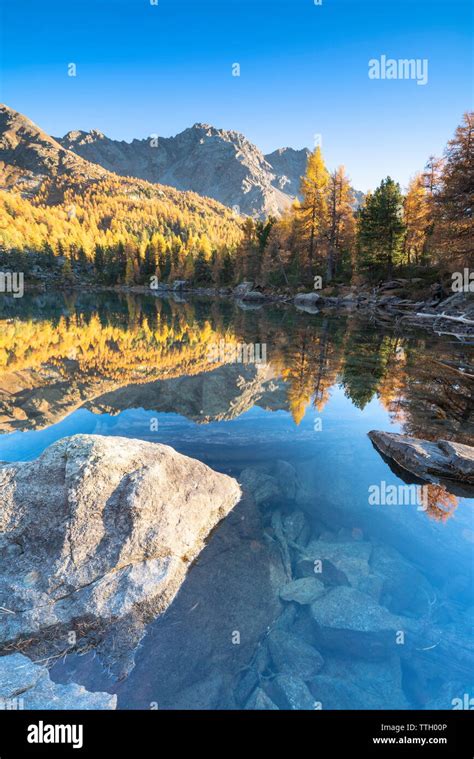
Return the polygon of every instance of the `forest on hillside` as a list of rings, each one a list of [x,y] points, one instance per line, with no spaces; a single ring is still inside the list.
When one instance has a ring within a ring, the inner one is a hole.
[[[68,186],[65,179],[45,179],[35,195],[28,198],[14,192],[0,191],[0,265],[26,272],[44,269],[59,272],[60,282],[68,286],[85,278],[103,285],[148,285],[153,277],[166,284],[183,279],[195,285],[230,286],[247,279],[262,287],[310,289],[317,275],[325,284],[375,282],[404,274],[429,277],[442,275],[472,264],[474,258],[472,215],[474,189],[473,132],[473,113],[466,113],[441,158],[430,156],[424,170],[414,175],[404,195],[396,181],[386,176],[374,191],[367,193],[361,206],[356,209],[350,179],[342,165],[329,173],[319,146],[309,156],[306,172],[301,181],[300,197],[280,219],[241,218],[214,201],[167,188],[159,189],[149,183],[111,176],[84,187]]]

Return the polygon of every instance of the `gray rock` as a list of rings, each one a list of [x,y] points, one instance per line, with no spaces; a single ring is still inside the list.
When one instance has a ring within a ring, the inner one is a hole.
[[[282,460],[277,460],[275,464],[274,471],[272,472],[277,479],[282,490],[285,496],[288,500],[294,500],[296,496],[299,485],[297,473],[294,467],[289,462]],[[304,516],[302,512],[298,512]]]
[[[385,608],[377,604],[369,597],[354,588],[345,586],[340,586],[331,590],[312,604],[311,611],[313,618],[321,627],[333,629],[351,630],[363,632],[377,632],[383,630],[396,630],[401,629],[402,619],[393,615]]]
[[[305,545],[310,534],[310,526],[304,512],[297,510],[284,517],[282,521],[283,531],[288,540],[299,545]]]
[[[271,527],[281,553],[286,573],[286,580],[289,581],[293,578],[291,556],[286,537],[284,533],[281,514],[280,510],[276,509],[271,513]]]
[[[222,708],[222,699],[224,695],[225,687],[225,681],[221,674],[215,673],[207,678],[194,683],[176,694],[176,698],[174,708],[180,710],[212,710],[218,708]]]
[[[290,194],[295,197],[299,194],[300,190],[301,177],[305,174],[307,162],[310,152],[307,148],[296,150],[292,148],[286,147],[275,150],[270,154],[265,155],[265,158],[272,167],[274,172],[277,176],[273,183],[285,192]]]
[[[55,176],[59,174],[74,175],[79,175],[97,180],[107,175],[106,171],[98,165],[90,164],[72,152],[63,150],[56,140],[48,135],[29,119],[2,103],[0,107],[0,127],[2,162],[15,166],[28,172],[30,176],[30,188],[34,191],[33,178],[38,182],[38,177]]]
[[[244,708],[247,710],[278,710],[278,707],[261,688],[257,688],[246,703]]]
[[[314,701],[319,705],[318,708],[325,710],[349,710],[362,709],[366,708],[362,693],[351,683],[341,679],[329,677],[325,675],[319,675],[312,680],[310,684],[311,692]]]
[[[371,597],[354,588],[346,586],[337,586],[314,602],[310,607],[312,617],[319,627],[318,644],[321,648],[339,651],[347,655],[352,654],[370,659],[399,654],[402,646],[397,643],[397,633],[402,632],[409,636],[416,628],[410,619],[393,615],[385,608],[376,603]]]
[[[268,637],[268,645],[271,656],[275,666],[280,674],[291,674],[304,680],[308,680],[319,672],[324,663],[320,653],[314,648],[303,641],[295,635],[286,632],[282,630],[273,630]]]
[[[309,686],[313,693],[319,695],[323,708],[339,709],[343,708],[358,709],[406,709],[410,707],[402,687],[402,673],[400,659],[396,656],[380,661],[366,661],[353,657],[332,656],[327,659],[324,670],[324,680],[320,674],[310,682]]]
[[[74,683],[64,685],[52,682],[47,668],[34,663],[24,655],[17,653],[0,657],[0,708],[13,708],[11,704],[15,700],[17,707],[32,710],[42,709],[55,710],[116,709],[117,696],[102,692],[93,693]]]
[[[270,694],[282,709],[295,710],[313,710],[315,707],[315,700],[311,692],[303,680],[290,674],[279,675],[272,680],[268,687]]]
[[[254,690],[258,687],[260,680],[259,674],[257,670],[251,667],[242,675],[238,684],[234,691],[235,698],[238,704],[245,704]]]
[[[392,613],[417,617],[428,613],[430,609],[430,604],[436,600],[436,594],[428,581],[412,564],[407,562],[395,549],[382,545],[374,547],[370,562],[382,583],[380,598],[382,604],[388,608]]]
[[[236,481],[176,452],[171,447],[125,438],[77,435],[52,444],[36,461],[0,465],[0,549],[0,605],[11,611],[2,615],[1,641],[14,641],[22,635],[40,639],[48,628],[95,628],[129,614],[150,618],[164,611],[171,602],[184,579],[190,563],[202,549],[207,534],[234,506],[240,498],[240,489]],[[12,561],[8,558],[6,549],[13,544],[21,544],[23,552]]]
[[[376,431],[370,431],[369,436],[378,451],[394,461],[405,470],[423,479],[433,483],[438,483],[444,479],[457,481],[470,485],[474,485],[474,447],[450,441],[440,440],[436,442],[431,442],[399,434]]]
[[[121,686],[121,699],[132,708],[146,708],[151,701],[157,701],[160,709],[174,709],[183,702],[179,695],[188,688],[191,698],[194,684],[210,677],[218,671],[226,676],[226,681],[218,708],[227,708],[234,698],[238,707],[243,707],[257,684],[253,678],[268,669],[269,655],[265,641],[269,629],[281,614],[283,608],[278,593],[285,579],[280,555],[274,542],[265,540],[262,515],[252,498],[244,498],[216,529],[198,559],[191,567],[174,601],[165,614],[148,626],[146,635],[136,657],[135,667]],[[150,670],[160,674],[158,678],[150,678]],[[237,631],[240,639],[237,645],[234,639]]]
[[[406,609],[396,608],[388,604],[384,595],[384,590],[385,580],[381,575],[374,573],[370,573],[360,579],[357,583],[357,589],[369,596],[377,603],[381,603],[394,613],[399,613],[404,614]]]
[[[272,627],[272,630],[278,630],[287,633],[291,631],[294,625],[297,618],[297,610],[295,604],[288,604],[283,607],[282,612],[277,619]]]
[[[272,476],[253,468],[247,468],[240,473],[239,480],[243,488],[247,489],[252,495],[258,505],[265,505],[276,501],[281,500],[281,491],[276,479]]]
[[[284,586],[280,592],[280,598],[287,602],[292,601],[302,605],[307,605],[312,603],[323,594],[327,592],[327,590],[323,583],[315,577],[304,577],[293,581]]]
[[[321,704],[321,710],[328,710],[409,709],[410,706],[401,692],[395,691],[391,697],[382,695],[375,690],[378,684],[371,681],[350,682],[345,678],[335,678],[324,675],[318,675],[308,684],[315,701]]]
[[[243,281],[237,285],[233,290],[233,295],[237,298],[241,299],[243,295],[253,290],[253,282],[247,281]]]
[[[297,610],[297,615],[290,631],[299,638],[311,646],[319,650],[318,628],[311,615],[309,606],[300,607]],[[291,604],[291,608],[296,608],[295,604]]]
[[[310,313],[318,313],[318,306],[322,304],[323,300],[319,294],[315,292],[311,292],[309,293],[301,293],[297,294],[294,298],[294,304],[299,308],[305,310],[309,309]]]
[[[315,577],[321,580],[326,587],[332,587],[340,585],[350,585],[349,581],[345,574],[334,566],[328,559],[322,560],[321,566],[318,559],[313,559],[309,557],[304,557],[296,562],[296,573],[298,577]]]
[[[173,137],[159,137],[152,146],[150,139],[134,139],[130,143],[112,139],[94,129],[87,132],[79,130],[71,131],[57,140],[62,146],[98,166],[123,176],[131,176],[198,193],[239,209],[244,214],[266,218],[280,214],[291,204],[300,191],[301,178],[305,173],[309,150],[284,147],[265,155],[243,135],[234,131],[219,129],[207,124],[197,123]],[[355,208],[361,203],[363,194],[355,190]]]
[[[346,577],[353,586],[357,587],[359,582],[370,573],[369,560],[372,548],[370,543],[361,541],[341,542],[331,542],[323,540],[317,540],[310,543],[305,550],[305,554],[310,557],[312,561],[318,560],[322,560],[322,568],[324,573],[324,564],[327,560]]]

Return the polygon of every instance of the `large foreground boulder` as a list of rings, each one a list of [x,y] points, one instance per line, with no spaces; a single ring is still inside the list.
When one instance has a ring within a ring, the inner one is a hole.
[[[444,480],[451,480],[469,485],[474,485],[474,447],[450,441],[440,440],[436,442],[430,442],[400,434],[377,431],[370,431],[369,436],[376,448],[383,454],[407,471],[418,477],[433,483],[438,483]]]
[[[35,663],[22,654],[16,653],[0,657],[0,709],[39,709],[56,710],[68,709],[72,710],[97,709],[116,709],[117,696],[104,692],[89,692],[84,687],[74,683],[64,684],[55,683],[51,681],[47,667]]]
[[[240,488],[235,480],[175,451],[171,447],[126,438],[77,435],[52,444],[36,461],[0,465],[0,643],[58,637],[58,629],[83,635],[86,631],[129,615],[150,619],[165,610],[171,602],[184,579],[189,565],[199,553],[209,532],[234,506],[240,498]],[[64,648],[75,638],[63,634]]]

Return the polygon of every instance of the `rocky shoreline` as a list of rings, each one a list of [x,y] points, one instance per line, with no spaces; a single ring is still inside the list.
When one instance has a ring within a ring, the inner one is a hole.
[[[171,284],[161,283],[157,288],[141,285],[108,287],[87,283],[87,287],[92,291],[105,291],[162,296],[172,296],[175,300],[184,302],[187,296],[233,299],[243,310],[260,308],[268,304],[291,306],[311,314],[337,310],[369,313],[382,325],[392,323],[399,327],[414,326],[434,331],[438,334],[452,335],[462,340],[469,340],[474,334],[474,292],[452,293],[439,283],[423,288],[421,280],[397,278],[374,287],[363,285],[359,287],[339,285],[322,291],[296,292],[290,288],[263,288],[250,282],[244,282],[234,287],[219,287],[197,286],[180,279]],[[61,291],[73,291],[85,284],[73,283],[66,285],[55,282],[53,287]],[[43,281],[40,286],[27,288],[29,292],[45,291],[47,284]]]

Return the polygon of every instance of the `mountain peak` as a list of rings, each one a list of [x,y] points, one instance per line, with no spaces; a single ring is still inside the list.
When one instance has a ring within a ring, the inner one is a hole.
[[[61,138],[56,138],[63,146],[73,150],[75,145],[82,144],[92,143],[98,140],[107,140],[106,136],[100,131],[96,129],[91,129],[90,131],[78,130],[72,130],[68,132]]]
[[[104,175],[104,170],[119,175],[170,186],[180,190],[191,190],[202,196],[213,198],[230,207],[238,207],[241,214],[263,217],[281,214],[298,193],[300,177],[305,171],[307,152],[283,148],[267,156],[241,133],[217,128],[205,122],[197,122],[174,137],[151,139],[138,139],[128,142],[110,139],[99,130],[71,130],[61,138],[50,137],[31,121],[7,106],[0,106],[0,159],[32,177],[65,174],[80,176],[84,179]]]
[[[197,130],[202,130],[206,131],[208,130],[219,131],[212,125],[208,123],[201,122],[197,122],[193,124],[192,129]]]
[[[242,134],[236,131],[220,129],[206,122],[197,122],[173,137],[151,139],[135,139],[130,142],[112,140],[96,130],[88,132],[76,131],[69,132],[59,141],[62,146],[87,160],[119,175],[133,177],[174,187],[179,190],[191,190],[203,196],[211,197],[230,207],[238,206],[241,213],[256,216],[279,215],[292,201],[292,196],[287,191],[290,185],[298,185],[299,179],[293,183],[293,177],[286,175],[282,178],[259,149]],[[304,172],[304,157],[296,169]]]
[[[83,178],[100,176],[105,173],[101,167],[88,164],[83,158],[67,149],[56,140],[45,132],[27,117],[4,104],[0,104],[0,159],[4,164],[14,168],[19,178],[28,185],[36,176],[56,176],[62,174],[79,176]],[[0,181],[4,182],[4,177],[0,175]]]

